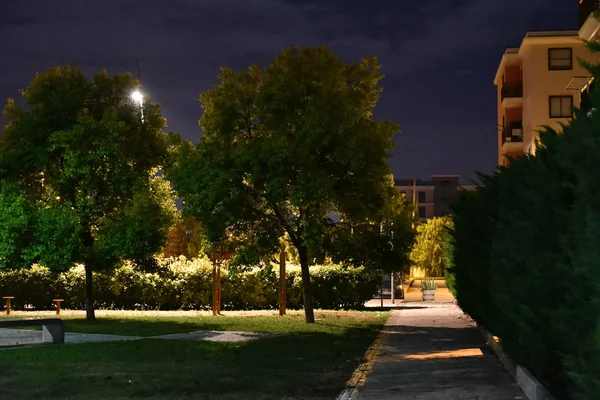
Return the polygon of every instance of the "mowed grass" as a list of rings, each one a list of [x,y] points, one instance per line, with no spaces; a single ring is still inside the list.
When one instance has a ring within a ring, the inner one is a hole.
[[[62,318],[65,322],[66,332],[109,334],[128,336],[141,336],[148,337],[168,334],[210,330],[221,331],[237,331],[287,334],[298,333],[329,333],[338,334],[346,327],[356,328],[364,324],[371,325],[374,318],[381,317],[386,319],[389,314],[376,311],[372,312],[338,311],[315,311],[316,324],[305,324],[303,311],[290,310],[285,317],[279,317],[277,311],[222,312],[222,316],[214,317],[208,312],[180,311],[124,311],[100,310],[96,313],[97,320],[92,322],[85,320],[85,311],[64,311],[59,317],[52,312],[13,312],[10,316],[0,315],[0,320],[7,318]],[[32,329],[41,329],[40,326]]]
[[[324,312],[316,312],[317,324],[305,325],[302,313],[296,312],[282,318],[270,313],[232,313],[228,316],[216,317],[154,312],[110,312],[105,315],[100,313],[97,321],[90,323],[83,320],[81,315],[63,315],[69,331],[149,336],[199,330],[229,330],[279,333],[277,336],[241,343],[219,343],[147,339],[136,341],[71,345],[56,345],[0,351],[0,399],[61,398],[82,399],[333,399],[340,392],[388,317],[387,312]]]

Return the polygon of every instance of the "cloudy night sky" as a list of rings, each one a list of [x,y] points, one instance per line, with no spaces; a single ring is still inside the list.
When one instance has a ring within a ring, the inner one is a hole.
[[[281,0],[58,0],[5,0],[0,12],[0,98],[20,97],[18,90],[26,87],[35,73],[60,64],[72,63],[90,75],[104,68],[110,73],[134,72],[139,57],[144,91],[156,102],[161,104],[170,129],[195,142],[202,134],[197,122],[202,112],[198,99],[200,93],[215,84],[220,65],[240,69],[254,63],[265,66],[284,45],[326,45],[350,62],[366,54],[378,56],[387,78],[382,82],[384,89],[376,114],[376,118],[398,121],[403,129],[396,137],[397,146],[391,163],[395,177],[427,178],[429,174],[459,174],[465,177],[477,170],[491,171],[496,163],[496,97],[493,77],[505,47],[518,47],[527,30],[577,29],[577,0],[420,0],[411,2],[404,0],[323,0],[319,1]]]

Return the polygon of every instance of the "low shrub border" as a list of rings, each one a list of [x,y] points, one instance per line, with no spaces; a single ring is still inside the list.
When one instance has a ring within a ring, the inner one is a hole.
[[[200,259],[190,260],[174,258],[159,261],[159,272],[149,273],[143,272],[131,264],[126,263],[111,273],[97,273],[94,277],[94,303],[97,308],[112,309],[168,310],[187,309],[203,310],[210,308],[212,292],[212,266],[208,260]],[[54,274],[46,268],[36,265],[29,269],[0,271],[0,296],[14,295],[14,309],[31,308],[37,310],[53,309],[52,298],[64,298],[63,308],[83,309],[85,304],[85,286],[84,271],[82,267],[76,267],[66,272]],[[378,274],[369,273],[363,268],[356,268],[337,265],[311,267],[311,275],[315,308],[328,309],[362,309],[366,301],[370,300],[378,290],[381,278]],[[262,269],[255,268],[247,272],[222,271],[222,310],[276,309],[278,303],[278,269],[267,267]],[[300,268],[291,265],[287,270],[287,306],[291,309],[301,309],[303,305]]]

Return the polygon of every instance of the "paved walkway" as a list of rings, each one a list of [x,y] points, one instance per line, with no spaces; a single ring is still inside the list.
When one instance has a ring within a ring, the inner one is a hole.
[[[376,400],[396,399],[429,400],[503,400],[526,399],[519,387],[492,352],[486,347],[481,335],[471,320],[455,304],[426,303],[404,303],[393,312],[384,329],[380,350],[374,361],[363,385],[344,395],[346,399]]]
[[[412,286],[407,289],[404,295],[404,299],[397,299],[392,303],[391,299],[385,298],[383,302],[383,308],[394,308],[402,306],[403,303],[414,302],[422,302],[421,284],[421,280],[418,279],[413,282]],[[436,280],[438,287],[436,290],[436,294],[435,303],[454,303],[455,300],[453,296],[447,288],[444,280]],[[375,298],[366,302],[365,305],[368,308],[377,308],[381,307],[381,299]]]
[[[42,332],[39,330],[12,329],[2,328],[0,331],[0,347],[9,346],[14,346],[37,345],[42,343]],[[76,333],[66,332],[65,335],[65,343],[69,343],[76,344],[81,343],[104,342],[124,341],[141,339],[143,337],[131,336],[126,336],[99,334]]]
[[[100,342],[106,342],[125,341],[145,339],[191,340],[196,341],[229,342],[239,342],[258,339],[275,335],[266,333],[245,332],[223,331],[200,331],[196,332],[183,333],[149,337],[131,336],[125,336],[101,334],[76,333],[70,332],[65,332],[65,343],[72,344]],[[42,332],[34,330],[12,329],[0,328],[0,348],[15,348],[9,346],[25,346],[42,344]]]

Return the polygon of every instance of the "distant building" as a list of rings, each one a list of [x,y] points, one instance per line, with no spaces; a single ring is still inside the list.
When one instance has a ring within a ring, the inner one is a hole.
[[[589,99],[587,95],[589,88],[595,84],[589,71],[581,65],[580,60],[596,63],[600,62],[600,56],[589,51],[583,42],[600,39],[600,22],[595,12],[600,8],[600,0],[579,0],[579,30],[567,31],[539,31],[526,33],[520,47],[507,49],[503,55],[494,80],[497,90],[498,114],[497,124],[498,128],[498,164],[507,166],[510,158],[526,154],[535,154],[536,140],[539,136],[539,131],[544,125],[561,130],[561,125],[572,119],[574,106],[589,112]]]
[[[409,201],[415,201],[418,205],[418,214],[422,221],[430,218],[443,216],[451,214],[451,206],[459,190],[464,189],[472,189],[474,185],[460,185],[460,175],[432,175],[429,180],[411,179],[395,179],[395,187],[406,196]]]

